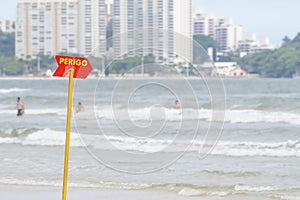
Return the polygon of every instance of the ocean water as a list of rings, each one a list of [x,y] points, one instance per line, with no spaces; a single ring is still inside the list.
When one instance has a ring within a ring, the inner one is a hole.
[[[147,79],[143,80],[115,80],[111,79],[99,80],[75,80],[73,94],[73,103],[82,102],[86,109],[81,113],[72,113],[71,145],[69,167],[69,187],[120,190],[140,190],[169,192],[188,199],[300,199],[300,79],[223,79],[224,89],[213,85],[220,84],[220,80],[174,80]],[[57,187],[62,185],[68,80],[46,79],[44,80],[0,80],[0,185],[53,186]],[[16,99],[19,95],[25,103],[25,114],[21,117],[16,116]],[[172,104],[177,98],[183,107],[179,110],[172,109]]]

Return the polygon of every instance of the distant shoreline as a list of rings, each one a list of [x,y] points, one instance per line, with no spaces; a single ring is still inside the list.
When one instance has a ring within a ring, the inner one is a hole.
[[[87,80],[118,80],[122,79],[133,80],[171,80],[188,79],[199,80],[204,78],[202,77],[197,77],[193,76],[189,77],[178,76],[160,77],[155,77],[143,76],[145,77],[139,76],[110,76],[106,77],[87,77]],[[10,77],[0,77],[0,80],[59,80],[68,79],[68,77],[48,77],[30,76],[14,76]],[[219,77],[205,77],[205,79],[216,79]]]
[[[58,78],[55,77],[47,77],[31,76],[26,77],[28,76],[3,76],[5,77],[0,77],[0,80],[53,80]]]
[[[261,77],[208,77],[210,76],[205,77],[201,77],[191,76],[187,77],[183,76],[137,76],[116,76],[100,77],[96,77],[90,76],[86,78],[88,79],[86,80],[118,80],[122,79],[133,80],[177,80],[181,79],[192,80],[211,79],[260,79],[265,79]],[[4,77],[0,77],[0,80],[59,80],[68,79],[68,77],[55,77],[37,76],[2,76]]]

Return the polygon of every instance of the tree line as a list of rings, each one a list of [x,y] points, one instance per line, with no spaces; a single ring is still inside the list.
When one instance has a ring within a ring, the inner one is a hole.
[[[248,55],[238,60],[238,64],[249,73],[255,73],[259,74],[264,77],[281,78],[281,77],[290,78],[299,75],[300,69],[300,33],[293,39],[289,39],[288,37],[283,38],[283,43],[280,48],[273,50],[267,50],[257,53]]]
[[[289,78],[300,75],[300,33],[292,39],[288,38],[287,36],[283,38],[283,42],[280,48],[273,50],[265,50],[253,54],[249,54],[241,58],[239,56],[239,52],[231,52],[221,57],[219,57],[218,61],[223,62],[237,62],[240,67],[245,70],[249,73],[253,73],[258,74],[262,77],[279,78]],[[197,44],[201,44],[204,50],[211,47],[218,49],[217,43],[211,38],[208,36],[198,35],[194,36],[194,40]],[[208,60],[206,53],[202,50],[198,48],[196,50],[194,47],[194,63],[204,62]]]
[[[254,73],[259,74],[263,77],[267,77],[278,78],[285,77],[289,78],[300,75],[300,33],[295,38],[291,39],[287,37],[283,38],[283,42],[280,48],[273,50],[266,50],[256,53],[247,55],[241,58],[236,54],[234,53],[221,57],[219,61],[236,61],[242,69],[246,70],[249,73]],[[38,74],[40,70],[46,71],[46,69],[54,69],[56,66],[54,57],[40,54],[36,59],[28,57],[24,60],[15,58],[15,38],[14,33],[4,33],[0,31],[0,75],[20,75],[27,73]],[[218,48],[217,44],[213,39],[208,36],[194,36],[194,41],[202,46],[199,49],[199,45],[194,45],[194,63],[202,62],[209,59],[206,52],[208,47]],[[120,74],[124,73],[133,67],[141,64],[141,56],[131,57],[124,56],[124,58],[114,61],[107,70],[106,73],[115,73]],[[100,58],[90,57],[90,61],[93,67],[97,69],[101,69],[103,62]],[[144,64],[155,62],[155,57],[148,55],[143,58]],[[109,61],[105,60],[105,65],[107,65]]]

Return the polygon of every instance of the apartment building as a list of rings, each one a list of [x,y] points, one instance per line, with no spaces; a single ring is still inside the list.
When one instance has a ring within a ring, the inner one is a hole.
[[[224,52],[233,51],[237,49],[238,47],[238,42],[242,39],[243,31],[241,26],[239,25],[234,24],[231,18],[219,18],[215,15],[211,13],[206,13],[200,8],[198,8],[193,11],[193,34],[196,35],[206,35],[212,37],[218,43],[220,52]]]
[[[105,21],[105,0],[17,0],[16,36],[16,44],[15,53],[18,58],[28,59],[29,57],[34,58],[39,54],[48,55],[55,55],[59,53],[73,53],[85,55],[91,54],[96,55],[102,54],[106,49],[105,38],[106,40]]]
[[[193,12],[193,35],[204,35],[211,36],[213,39],[215,36],[215,28],[217,25],[219,20],[217,16],[211,13],[206,13],[200,8],[195,8]]]
[[[106,7],[105,0],[79,0],[79,39],[78,37],[79,45],[79,53],[85,55],[93,55],[99,57],[104,54],[105,54],[106,50]]]
[[[275,45],[271,45],[268,37],[266,37],[262,39],[257,39],[256,34],[254,33],[248,33],[248,34],[245,40],[243,40],[239,41],[239,45],[240,55],[242,57],[248,54],[259,52],[265,50],[272,50],[276,48],[276,46]]]
[[[0,29],[2,32],[9,33],[15,32],[15,20],[9,19],[0,19]]]
[[[219,51],[224,52],[236,51],[238,48],[239,41],[243,40],[242,39],[242,27],[238,25],[233,24],[231,20],[223,20],[222,22],[218,22],[220,23],[216,26],[215,33],[215,38],[214,38],[217,42],[219,46]]]
[[[121,57],[125,55],[131,56],[140,55],[153,55],[161,62],[172,64],[180,59],[192,61],[192,46],[191,7],[191,0],[184,1],[180,0],[115,0],[113,6],[113,30],[114,34],[113,41],[114,53],[115,57]]]

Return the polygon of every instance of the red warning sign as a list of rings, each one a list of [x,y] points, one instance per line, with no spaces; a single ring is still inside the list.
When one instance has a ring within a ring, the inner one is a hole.
[[[54,73],[53,76],[67,77],[69,75],[69,71],[72,70],[74,70],[74,74],[73,78],[78,78],[85,79],[89,74],[92,70],[92,68],[88,60],[88,58],[81,57],[65,56],[60,55],[56,55],[55,58],[58,65],[58,67]]]

